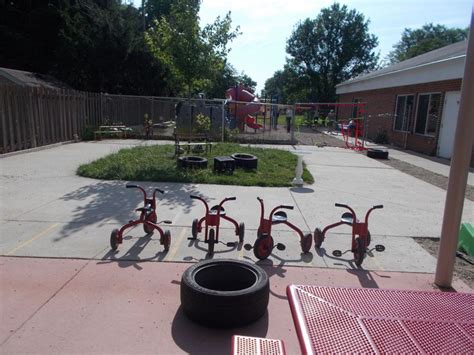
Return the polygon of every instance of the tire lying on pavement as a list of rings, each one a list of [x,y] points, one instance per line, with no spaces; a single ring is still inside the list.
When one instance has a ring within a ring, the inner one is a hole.
[[[371,158],[380,159],[388,159],[388,156],[389,154],[387,150],[370,148],[367,151],[367,156]]]
[[[240,167],[246,169],[257,169],[258,159],[256,156],[250,154],[240,153],[235,153],[230,156],[235,160],[236,167]]]
[[[269,278],[265,271],[258,266],[244,261],[225,259],[207,260],[199,262],[190,267],[183,273],[181,281],[181,302],[182,310],[188,318],[200,324],[210,327],[239,327],[254,322],[263,316],[267,309],[269,297]]]

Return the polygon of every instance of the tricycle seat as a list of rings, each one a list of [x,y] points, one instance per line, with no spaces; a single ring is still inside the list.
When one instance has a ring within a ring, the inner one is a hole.
[[[283,211],[278,211],[274,213],[272,217],[272,222],[273,224],[286,222],[287,220],[287,214]]]
[[[151,206],[148,206],[144,207],[138,208],[134,211],[143,213],[152,212],[152,210],[153,210]]]
[[[348,212],[346,212],[342,214],[341,218],[341,222],[351,225],[353,224],[353,217],[352,213]],[[356,220],[356,224],[358,222],[357,218]]]
[[[216,215],[217,215],[219,209],[219,205],[215,205],[210,209],[209,214]],[[222,207],[220,207],[220,216],[225,216],[226,212],[224,208]]]

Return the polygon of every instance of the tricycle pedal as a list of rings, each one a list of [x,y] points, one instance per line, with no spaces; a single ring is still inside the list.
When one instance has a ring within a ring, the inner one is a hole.
[[[286,246],[285,245],[281,243],[277,243],[275,247],[278,249],[276,250],[282,251],[286,249]]]
[[[342,255],[342,254],[341,250],[334,250],[332,253],[333,256],[337,257],[341,257]]]
[[[376,244],[378,245],[375,245],[375,249],[377,252],[381,252],[385,251],[385,246],[380,244]]]
[[[252,250],[253,248],[253,246],[251,244],[247,243],[244,245],[244,249],[248,251]]]

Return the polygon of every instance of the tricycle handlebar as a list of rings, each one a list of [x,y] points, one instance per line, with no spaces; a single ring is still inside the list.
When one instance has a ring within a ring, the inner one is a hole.
[[[164,194],[164,191],[160,189],[156,188],[155,187],[155,191],[160,192],[162,194]]]
[[[200,199],[198,196],[194,195],[190,195],[190,198],[193,199]]]
[[[348,208],[350,207],[344,204],[336,203],[335,202],[335,206],[338,207]]]
[[[228,201],[236,200],[236,197],[230,197],[228,198],[224,199]]]
[[[294,208],[294,206],[288,205],[280,205],[279,208],[288,209],[293,210]]]
[[[132,184],[128,184],[127,183],[126,188],[138,188],[138,185]]]
[[[385,206],[381,205],[377,205],[372,207],[374,208],[372,209],[381,209]]]

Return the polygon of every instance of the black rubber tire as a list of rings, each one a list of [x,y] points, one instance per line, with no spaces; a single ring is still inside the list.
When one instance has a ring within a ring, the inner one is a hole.
[[[190,168],[203,169],[207,168],[208,160],[205,158],[193,156],[185,156],[183,157],[179,157],[178,160],[178,167],[185,168]]]
[[[164,247],[164,251],[167,252],[169,251],[171,242],[171,234],[169,230],[165,230],[163,236],[163,241],[162,243]]]
[[[235,160],[235,165],[242,168],[247,169],[257,169],[258,162],[258,158],[255,156],[250,154],[240,153],[235,153],[230,156]]]
[[[241,224],[240,222],[239,229],[239,234],[238,232],[239,239],[239,243],[243,243],[244,239],[245,231],[245,226],[243,222]]]
[[[194,219],[192,223],[192,238],[195,239],[197,238],[198,232],[198,225],[199,221],[198,219]]]
[[[369,148],[367,151],[367,156],[371,158],[378,159],[388,159],[389,154],[387,150],[377,149],[373,148]]]
[[[114,229],[111,234],[110,237],[110,245],[112,250],[117,250],[118,246],[118,235],[119,231],[118,229]]]
[[[215,233],[214,229],[209,229],[209,233],[207,243],[208,241],[208,255],[212,256],[214,253],[215,237]]]
[[[371,242],[371,236],[370,231],[367,231],[367,235],[366,239],[367,243],[367,246],[368,248]]]
[[[310,251],[312,245],[313,239],[312,235],[309,233],[307,234],[306,234],[300,242],[301,248],[303,253],[306,253]]]
[[[268,305],[269,295],[269,278],[265,271],[257,265],[248,262],[228,259],[221,259],[215,260],[211,259],[196,263],[187,269],[182,276],[180,290],[182,311],[190,319],[207,327],[223,328],[240,327],[254,322],[264,315]]]
[[[274,246],[274,242],[272,236],[271,236],[266,235],[256,239],[253,249],[255,257],[259,259],[260,260],[264,260],[268,258],[272,251]]]
[[[144,222],[143,227],[143,229],[145,233],[149,234],[154,232],[154,228],[150,226],[147,226]],[[150,222],[155,223],[157,222],[157,216],[155,212],[154,211],[148,219]]]
[[[361,238],[357,238],[355,241],[356,244],[356,248],[354,252],[354,261],[356,265],[356,266],[360,267],[361,266],[364,259],[366,253],[366,249],[364,247],[363,242]]]
[[[316,228],[314,232],[314,240],[315,248],[318,249],[320,248],[324,240],[325,239],[321,230],[322,229]]]

